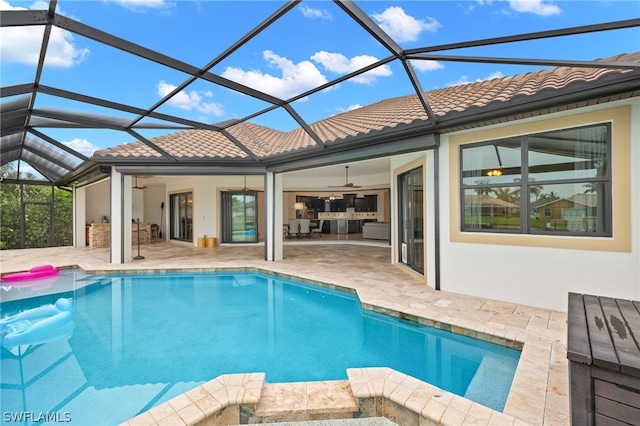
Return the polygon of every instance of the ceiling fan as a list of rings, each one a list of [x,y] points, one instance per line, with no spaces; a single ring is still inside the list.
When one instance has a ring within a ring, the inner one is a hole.
[[[146,189],[147,187],[143,185],[144,186],[139,186],[138,183],[138,176],[134,176],[135,178],[135,185],[131,188],[134,189],[138,189],[143,190],[141,189]]]
[[[227,188],[227,191],[236,191],[249,192],[252,190],[248,187],[247,186],[247,177],[248,176],[244,175],[244,184],[243,188],[239,190],[236,188]]]
[[[349,182],[348,173],[349,166],[345,166],[346,172],[346,183],[342,185],[329,185],[329,187],[334,187],[353,188],[359,188],[362,186],[357,186],[352,183]]]

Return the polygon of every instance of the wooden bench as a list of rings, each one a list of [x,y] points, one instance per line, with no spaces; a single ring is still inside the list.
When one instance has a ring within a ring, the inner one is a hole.
[[[634,301],[570,293],[568,309],[568,338],[567,355],[569,362],[571,421],[572,425],[640,425],[640,302]]]

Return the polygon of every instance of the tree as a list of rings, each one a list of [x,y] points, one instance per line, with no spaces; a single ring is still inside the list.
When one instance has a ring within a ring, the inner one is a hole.
[[[552,191],[548,193],[544,193],[540,195],[540,199],[546,200],[548,201],[552,201],[560,199],[561,197],[553,191]]]
[[[500,187],[491,191],[496,194],[496,198],[510,203],[518,204],[520,201],[520,189],[518,188],[514,189],[509,187]]]
[[[586,188],[582,194],[597,193],[600,186],[600,184],[595,182],[592,182],[582,185]]]
[[[488,195],[492,192],[492,188],[488,187],[485,187],[481,188],[476,188],[475,191],[478,195]],[[474,182],[477,185],[483,185],[488,184],[490,183],[488,179],[481,179]]]
[[[70,191],[54,187],[50,185],[1,182],[0,187],[0,249],[15,249],[27,247],[62,246],[72,244],[73,227],[72,202],[72,195]],[[10,163],[0,168],[0,177],[13,179],[17,178],[15,166]],[[35,175],[24,173],[22,179],[35,179]]]

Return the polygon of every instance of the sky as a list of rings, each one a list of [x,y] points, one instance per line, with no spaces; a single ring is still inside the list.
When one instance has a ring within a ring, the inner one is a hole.
[[[354,22],[334,2],[305,0],[212,69],[213,73],[282,99],[288,99],[390,55],[388,51]],[[551,1],[547,0],[397,1],[355,1],[360,8],[404,49],[414,48],[629,19],[640,18],[640,2],[635,0]],[[276,11],[284,3],[273,1],[212,1],[116,0],[75,1],[59,0],[57,13],[199,68],[205,66]],[[40,84],[147,109],[189,78],[187,74],[125,53],[75,34],[54,27]],[[582,60],[590,60],[640,51],[640,28],[442,52],[450,55]],[[306,122],[310,123],[388,98],[413,94],[413,88],[402,66],[394,61],[357,77],[294,102],[293,106]],[[247,116],[271,105],[205,81],[197,81],[157,111],[208,124]],[[3,87],[33,82],[44,27],[0,28],[0,82]],[[412,61],[423,89],[427,91],[533,71],[541,67],[494,64],[476,64],[447,61]],[[95,150],[135,141],[131,135],[116,131],[74,129],[43,129],[44,133],[89,156]],[[35,107],[108,114],[112,112],[39,93]],[[251,121],[287,132],[298,126],[287,113],[279,108]],[[0,11],[15,9],[48,9],[46,2],[0,0]],[[149,139],[167,132],[147,130],[139,132]],[[117,117],[133,119],[133,115],[118,112]]]

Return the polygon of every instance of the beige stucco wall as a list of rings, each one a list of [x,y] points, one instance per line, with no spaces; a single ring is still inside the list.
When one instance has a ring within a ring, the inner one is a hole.
[[[596,106],[473,131],[443,136],[441,140],[440,161],[441,199],[441,267],[442,289],[456,292],[565,311],[568,291],[640,300],[640,113],[640,100],[621,101],[612,106]],[[459,168],[458,154],[460,144],[590,124],[611,121],[612,130],[613,238],[567,237],[536,235],[517,235],[461,232],[459,228]]]

